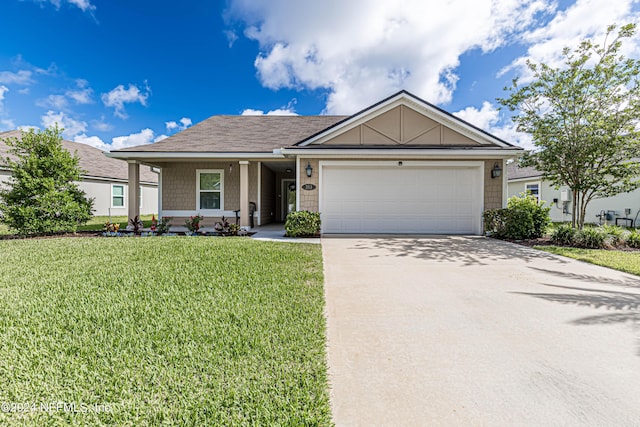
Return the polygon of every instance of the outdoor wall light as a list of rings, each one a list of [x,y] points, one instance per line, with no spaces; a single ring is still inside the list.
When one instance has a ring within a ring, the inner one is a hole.
[[[502,173],[502,169],[499,164],[499,162],[496,162],[494,165],[493,169],[491,171],[491,176],[492,178],[496,178],[500,177]]]
[[[229,163],[229,173],[232,173],[233,166],[232,163]]]
[[[311,177],[312,175],[313,168],[312,167],[310,164],[310,162],[308,162],[307,166],[305,168],[306,173],[307,177]]]

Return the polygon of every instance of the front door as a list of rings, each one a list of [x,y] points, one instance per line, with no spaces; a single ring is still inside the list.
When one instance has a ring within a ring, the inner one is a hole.
[[[291,179],[283,179],[282,182],[282,195],[283,193],[282,202],[282,221],[286,221],[286,216],[291,212],[295,211],[296,203],[296,184],[295,180]]]

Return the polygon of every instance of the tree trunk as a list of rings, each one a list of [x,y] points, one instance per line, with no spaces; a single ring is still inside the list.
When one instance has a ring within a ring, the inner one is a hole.
[[[571,189],[573,202],[572,203],[572,228],[576,228],[577,223],[578,193],[573,189]]]
[[[580,199],[580,224],[579,228],[582,229],[584,226],[585,217],[586,213],[586,209],[588,202],[588,200],[586,200],[586,195],[582,192]]]

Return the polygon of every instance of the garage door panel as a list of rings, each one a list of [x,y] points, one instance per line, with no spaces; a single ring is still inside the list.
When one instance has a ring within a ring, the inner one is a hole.
[[[322,211],[323,233],[373,233],[478,234],[479,230],[482,190],[480,186],[481,176],[479,167],[389,167],[330,166],[323,167],[322,190]]]

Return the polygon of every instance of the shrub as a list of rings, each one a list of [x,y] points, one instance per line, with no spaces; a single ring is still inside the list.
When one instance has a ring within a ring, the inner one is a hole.
[[[639,231],[634,229],[635,230],[631,231],[627,238],[626,242],[629,247],[636,248],[640,248],[640,233]]]
[[[499,209],[489,210],[484,213],[485,229],[494,236],[499,238],[516,239],[514,240],[537,238],[543,236],[546,228],[550,222],[549,212],[551,208],[543,206],[543,202],[539,202],[534,196],[522,193],[520,195],[509,199],[507,208],[503,209]]]
[[[205,218],[199,214],[198,214],[194,216],[190,216],[190,218],[185,220],[185,224],[190,233],[196,233],[199,231],[200,227],[200,222]]]
[[[577,231],[576,235],[575,244],[580,247],[591,249],[601,249],[606,246],[608,234],[600,227],[586,227],[581,230]]]
[[[629,232],[618,226],[604,225],[600,227],[607,236],[607,242],[610,246],[617,247],[625,246],[628,236]]]
[[[169,232],[170,228],[170,224],[173,219],[172,217],[167,216],[163,216],[157,224],[156,229],[159,235],[160,234],[165,234]]]
[[[553,232],[551,237],[553,242],[556,244],[564,246],[571,246],[575,243],[576,239],[577,229],[573,228],[570,224],[559,224]]]
[[[79,166],[79,159],[77,155],[73,155],[62,147],[61,130],[56,127],[41,131],[23,132],[21,138],[8,138],[3,140],[9,148],[8,152],[13,158],[1,159],[0,165],[10,170],[12,175],[0,193],[0,209],[3,214],[1,220],[11,229],[22,235],[76,231],[79,225],[86,223],[91,217],[93,199],[88,199],[75,182],[79,180],[82,172]]]
[[[311,236],[317,236],[320,232],[320,227],[321,223],[319,212],[300,211],[288,213],[285,225],[286,236],[290,237]]]

